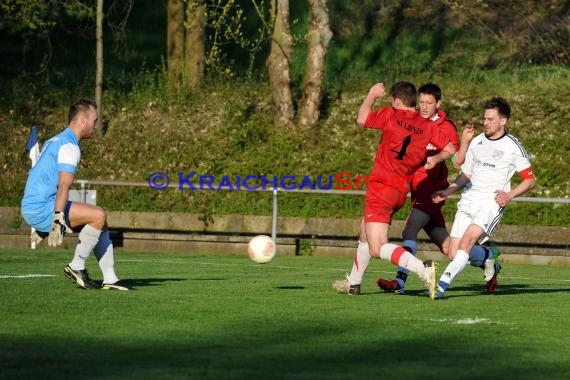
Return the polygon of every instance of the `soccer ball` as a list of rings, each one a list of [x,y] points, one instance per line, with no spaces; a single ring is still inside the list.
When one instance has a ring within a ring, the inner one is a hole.
[[[269,236],[263,235],[258,235],[253,238],[249,241],[248,250],[249,257],[255,262],[261,264],[267,263],[271,261],[274,257],[276,252],[276,246],[273,240]]]

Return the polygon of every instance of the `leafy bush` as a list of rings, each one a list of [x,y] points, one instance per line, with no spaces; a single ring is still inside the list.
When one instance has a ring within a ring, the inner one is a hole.
[[[155,171],[164,171],[177,183],[178,173],[214,176],[218,181],[224,176],[232,178],[249,175],[329,177],[339,172],[367,175],[370,170],[380,136],[376,131],[362,130],[355,123],[356,111],[369,87],[377,78],[362,77],[347,90],[330,99],[327,115],[316,128],[305,130],[286,130],[273,127],[269,88],[263,84],[238,80],[212,83],[187,97],[180,97],[167,87],[161,71],[144,71],[131,94],[109,89],[105,97],[106,132],[82,143],[82,160],[76,178],[122,181],[143,182]],[[441,85],[444,91],[444,108],[461,128],[465,122],[481,121],[484,99],[501,94],[512,102],[514,112],[510,123],[511,131],[523,141],[532,156],[539,183],[531,196],[568,197],[570,190],[564,168],[570,146],[565,120],[570,110],[565,100],[570,91],[559,84],[569,82],[570,69],[548,67],[543,68],[522,68],[514,71],[498,70],[458,71],[453,75],[414,73],[408,77],[418,84],[431,80]],[[271,214],[271,192],[175,190],[154,191],[146,187],[133,188],[105,186],[96,186],[100,204],[112,210],[200,212],[206,218],[216,213]],[[0,190],[0,205],[18,206],[30,162],[24,150],[30,124],[38,123],[41,142],[55,133],[64,126],[66,106],[61,100],[57,106],[38,106],[38,113],[19,113],[9,109],[5,113],[13,116],[3,119],[2,140],[11,142],[0,147],[4,175]],[[320,195],[282,192],[279,196],[279,215],[308,217],[312,216],[359,217],[362,211],[362,197],[353,195]],[[508,208],[504,223],[569,225],[570,211],[568,205],[554,205],[517,203]],[[453,218],[454,205],[452,201],[445,209],[448,220]],[[385,73],[384,82],[391,83],[400,79]],[[395,216],[404,219],[408,210],[404,209]]]
[[[567,65],[567,10],[561,9],[563,2],[553,0],[545,3],[508,1],[513,11],[504,19],[484,7],[497,3],[472,0],[472,8],[459,1],[430,2],[423,0],[400,2],[362,1],[358,8],[345,1],[330,3],[331,23],[335,37],[328,55],[322,119],[318,126],[305,130],[278,129],[273,126],[271,94],[264,73],[263,57],[256,57],[257,66],[240,77],[239,64],[232,68],[232,76],[208,76],[202,88],[189,93],[168,83],[162,58],[165,37],[164,14],[156,11],[156,1],[142,0],[133,9],[133,23],[129,25],[121,54],[107,51],[105,86],[101,131],[94,140],[83,142],[78,178],[138,182],[144,182],[151,173],[161,170],[176,180],[179,173],[216,176],[260,175],[329,176],[337,173],[368,174],[381,135],[374,131],[362,130],[355,123],[357,109],[371,84],[382,81],[389,85],[399,80],[409,80],[419,85],[431,81],[443,88],[443,108],[461,129],[466,122],[481,122],[483,101],[497,94],[508,99],[514,108],[509,130],[523,141],[531,155],[539,183],[532,196],[568,198],[570,187],[565,169],[570,147],[567,119],[570,112],[570,70]],[[5,96],[0,101],[0,163],[4,172],[0,186],[0,206],[18,206],[30,163],[24,150],[31,124],[38,125],[41,142],[63,129],[68,105],[73,98],[93,93],[93,67],[90,34],[69,28],[54,31],[53,39],[66,42],[54,45],[52,65],[41,73],[32,67],[47,47],[14,32],[2,34],[4,57],[15,56],[19,46],[39,46],[23,63],[6,58],[0,74],[0,88]],[[188,211],[201,213],[206,220],[214,213],[239,213],[268,214],[271,210],[271,194],[260,192],[171,190],[153,191],[148,188],[106,187],[98,187],[100,204],[112,210]],[[285,193],[278,198],[281,215],[359,217],[362,211],[362,197]],[[507,213],[504,223],[570,225],[569,205],[516,204]],[[305,59],[304,43],[297,44],[292,64],[293,90],[297,97],[301,92]],[[296,41],[303,41],[307,30],[306,3],[292,3],[293,31]],[[536,60],[537,55],[548,58],[542,66],[527,66],[525,62]],[[454,208],[452,202],[446,209],[448,220],[453,217]],[[237,58],[228,51],[228,63]],[[405,218],[406,208],[395,216]],[[147,31],[150,25],[158,25],[157,30]],[[509,30],[499,33],[508,21]]]

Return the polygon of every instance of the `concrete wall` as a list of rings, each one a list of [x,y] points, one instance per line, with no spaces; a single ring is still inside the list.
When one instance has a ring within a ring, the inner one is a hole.
[[[113,240],[117,249],[128,251],[149,251],[194,252],[218,254],[244,254],[248,240],[253,236],[259,234],[271,235],[271,216],[230,215],[214,215],[213,223],[207,224],[202,221],[199,215],[180,213],[120,212],[109,212],[108,219]],[[359,219],[315,218],[301,218],[279,217],[277,229],[277,242],[280,255],[322,255],[353,256],[357,243]],[[504,225],[498,228],[493,236],[493,244],[500,246],[503,261],[520,263],[570,265],[570,227],[536,227]],[[21,219],[18,208],[0,208],[0,248],[29,247],[29,228]],[[419,257],[441,260],[446,259],[422,232],[419,242]],[[390,230],[390,239],[397,244],[401,242],[402,221],[395,221]],[[76,235],[65,238],[64,247],[73,248],[76,242]]]

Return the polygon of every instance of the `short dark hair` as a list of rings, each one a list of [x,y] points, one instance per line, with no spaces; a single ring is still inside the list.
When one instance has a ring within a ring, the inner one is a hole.
[[[502,116],[508,119],[510,118],[511,112],[511,107],[509,103],[503,98],[499,97],[493,97],[493,98],[487,101],[484,106],[485,109],[497,109],[498,113]]]
[[[97,110],[97,106],[96,103],[89,99],[83,98],[81,98],[77,100],[70,106],[68,114],[68,123],[69,123],[81,112],[85,112],[90,108]]]
[[[418,89],[418,93],[421,94],[425,94],[434,96],[435,100],[437,101],[441,100],[441,88],[435,84],[433,83],[428,83],[423,85]]]
[[[409,82],[401,81],[394,84],[391,88],[390,93],[393,98],[397,98],[401,100],[406,107],[412,107],[412,108],[416,107],[417,101],[417,92],[415,86]]]

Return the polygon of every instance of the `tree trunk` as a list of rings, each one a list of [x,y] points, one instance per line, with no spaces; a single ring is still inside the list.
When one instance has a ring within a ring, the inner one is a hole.
[[[205,47],[206,8],[203,0],[193,0],[188,3],[186,14],[186,29],[185,64],[189,89],[199,86],[202,82],[204,73]]]
[[[104,0],[97,0],[96,17],[96,73],[95,96],[95,102],[97,106],[99,116],[97,124],[97,129],[101,132],[102,108],[102,97],[103,75],[103,65],[104,61],[103,56],[103,22],[104,14],[103,10]]]
[[[327,0],[309,0],[309,30],[307,38],[307,42],[308,48],[303,91],[300,107],[298,121],[300,127],[314,126],[319,120],[324,80],[325,60],[329,45],[332,38],[332,33],[329,23],[329,17],[327,5]]]
[[[269,78],[271,89],[274,108],[274,124],[277,126],[292,126],[294,122],[294,111],[292,99],[291,86],[290,70],[292,51],[292,37],[290,32],[289,15],[289,4],[288,0],[271,0],[271,14],[273,22],[273,29],[271,47],[270,53],[267,62]]]
[[[183,0],[168,0],[167,13],[167,58],[168,74],[170,82],[175,85],[182,83],[182,78],[184,58],[184,40],[185,34],[184,19],[185,13]]]

